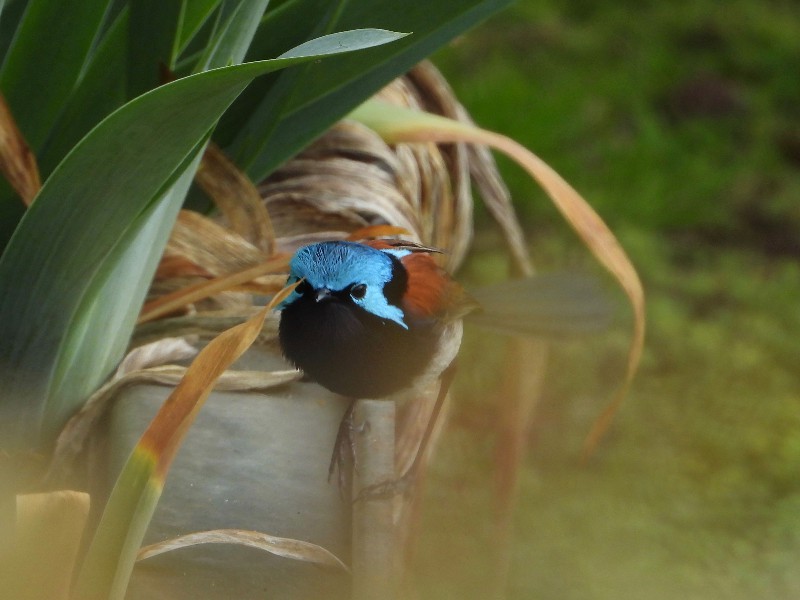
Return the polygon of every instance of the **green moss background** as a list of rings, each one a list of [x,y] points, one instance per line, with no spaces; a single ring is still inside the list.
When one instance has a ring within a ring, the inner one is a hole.
[[[545,391],[539,404],[523,470],[507,597],[517,599],[735,599],[800,597],[800,343],[800,77],[800,5],[788,2],[549,2],[524,2],[458,41],[435,59],[480,125],[508,134],[538,153],[585,195],[618,234],[641,274],[648,296],[648,340],[642,368],[611,433],[589,465],[579,465],[581,441],[621,377],[629,335],[628,314],[620,294],[617,323],[605,334],[554,344]],[[489,598],[497,544],[492,527],[492,456],[497,409],[490,392],[503,358],[490,350],[502,342],[470,330],[458,385],[458,399],[432,471],[425,511],[425,534],[416,561],[423,598]],[[500,161],[528,230],[535,259],[542,269],[597,269],[541,192],[513,165]],[[504,268],[487,220],[464,278],[477,280]]]

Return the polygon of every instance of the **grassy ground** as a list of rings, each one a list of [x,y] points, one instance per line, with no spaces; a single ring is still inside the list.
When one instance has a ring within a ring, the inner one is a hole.
[[[441,54],[437,60],[479,123],[517,138],[545,158],[579,189],[614,227],[640,271],[648,293],[649,340],[638,380],[601,451],[587,468],[577,464],[581,440],[621,374],[627,337],[625,314],[607,335],[555,345],[546,390],[538,408],[521,487],[508,598],[596,599],[627,598],[660,599],[796,598],[800,593],[800,477],[800,379],[797,362],[800,230],[800,84],[793,74],[800,51],[800,9],[790,3],[733,1],[724,5],[703,1],[690,3],[523,2]],[[495,543],[491,526],[491,459],[496,408],[482,400],[501,359],[485,354],[494,344],[472,331],[464,358],[483,365],[461,370],[460,400],[436,463],[426,510],[427,532],[417,562],[425,598],[487,598]],[[513,166],[502,164],[531,234],[535,258],[544,268],[589,267],[590,260],[532,184]],[[464,275],[477,277],[499,267],[491,252],[478,254]],[[480,244],[490,248],[493,238],[486,234]]]

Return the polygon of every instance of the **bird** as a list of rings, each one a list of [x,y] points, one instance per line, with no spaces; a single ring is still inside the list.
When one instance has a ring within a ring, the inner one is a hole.
[[[415,388],[436,378],[450,364],[457,353],[461,338],[461,318],[476,306],[460,286],[430,257],[434,250],[411,243],[370,240],[365,243],[342,241],[321,242],[300,248],[291,260],[288,284],[302,282],[280,306],[279,342],[286,358],[313,380],[333,392],[353,398],[382,398],[407,388]]]
[[[285,358],[312,380],[331,391],[352,400],[341,423],[329,469],[329,478],[338,466],[342,486],[342,471],[352,428],[352,410],[356,400],[367,398],[400,401],[439,381],[439,395],[410,471],[417,467],[452,379],[463,332],[463,319],[471,313],[482,313],[486,327],[519,333],[590,327],[607,312],[591,289],[583,289],[580,278],[538,278],[512,282],[471,295],[433,259],[440,250],[404,240],[373,239],[359,242],[339,240],[319,242],[299,248],[290,260],[287,284],[297,286],[280,304],[279,342]]]
[[[312,380],[331,391],[352,399],[340,425],[329,469],[329,478],[338,466],[342,487],[345,457],[349,449],[354,401],[363,398],[386,399],[398,402],[442,378],[448,386],[448,378],[442,376],[453,366],[462,338],[462,317],[477,306],[459,285],[432,259],[437,250],[406,241],[368,240],[364,242],[326,241],[302,247],[292,257],[287,285],[299,284],[280,305],[279,342],[285,358]]]

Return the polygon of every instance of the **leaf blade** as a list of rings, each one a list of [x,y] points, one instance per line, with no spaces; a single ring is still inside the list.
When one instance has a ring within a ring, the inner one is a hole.
[[[183,51],[202,27],[203,25],[220,4],[221,0],[193,0],[192,2],[184,3],[184,13],[181,25],[181,29],[178,41],[177,49],[179,53]]]
[[[109,5],[109,0],[30,0],[14,37],[0,75],[0,87],[5,93],[9,104],[31,146],[36,150],[43,143],[65,100],[80,75]],[[45,63],[49,68],[43,73],[41,67]],[[70,19],[63,18],[65,13],[70,15]],[[48,93],[41,93],[45,85]],[[44,31],[48,32],[47,37],[40,34]]]
[[[222,27],[211,43],[207,46],[207,50],[195,69],[196,72],[242,62],[256,32],[261,16],[266,8],[269,0],[240,0],[237,5],[230,10]]]
[[[165,67],[172,70],[174,66],[175,50],[181,24],[183,1],[164,2],[160,0],[132,0],[127,3],[130,12],[128,32],[127,73],[127,97],[133,98],[163,83],[161,68]]]
[[[51,172],[77,142],[100,121],[124,103],[126,96],[126,74],[124,69],[109,69],[108,64],[121,65],[126,63],[128,49],[127,36],[129,11],[123,10],[112,22],[86,67],[85,74],[72,92],[39,155],[41,169],[45,177]]]

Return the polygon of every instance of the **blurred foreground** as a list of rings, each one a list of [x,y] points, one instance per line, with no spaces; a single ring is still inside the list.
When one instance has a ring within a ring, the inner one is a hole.
[[[441,55],[437,61],[479,124],[511,135],[553,164],[609,221],[639,269],[648,294],[648,340],[643,365],[631,394],[596,456],[585,467],[579,464],[581,441],[623,374],[629,319],[621,308],[617,325],[604,335],[554,344],[544,394],[539,405],[522,480],[508,590],[508,598],[599,599],[623,598],[662,599],[796,598],[800,592],[800,571],[794,568],[800,545],[800,384],[796,357],[800,285],[800,176],[800,82],[791,76],[800,52],[800,11],[792,5],[738,1],[720,7],[714,3],[626,5],[524,3],[479,29]],[[422,546],[416,559],[423,598],[487,598],[491,592],[493,563],[500,549],[492,525],[492,462],[498,398],[492,391],[503,359],[501,341],[476,330],[468,333],[451,421],[430,476]],[[583,249],[521,172],[502,164],[531,231],[534,257],[542,269],[595,269]],[[484,233],[461,279],[488,279],[504,275],[496,238]]]

